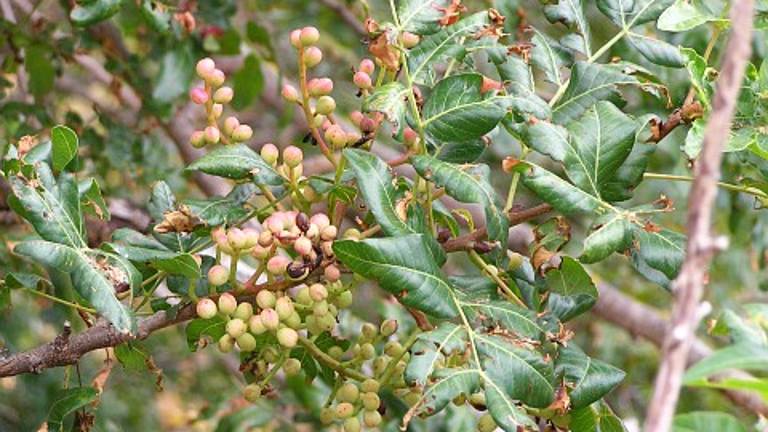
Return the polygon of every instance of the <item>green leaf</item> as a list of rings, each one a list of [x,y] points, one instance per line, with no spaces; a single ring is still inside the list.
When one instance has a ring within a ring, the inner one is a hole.
[[[447,322],[443,322],[434,330],[421,334],[411,350],[412,355],[404,373],[405,380],[412,385],[427,386],[433,373],[438,367],[439,357],[443,356],[447,357],[453,353],[463,352],[466,346],[467,335],[463,327]]]
[[[613,179],[618,169],[627,158],[632,150],[635,139],[635,122],[609,102],[598,102],[595,106],[589,109],[582,117],[568,125],[570,134],[569,147],[566,151],[563,161],[567,174],[574,184],[597,198],[602,199],[603,192],[606,187]]]
[[[197,262],[191,254],[186,253],[184,254],[180,254],[172,258],[164,259],[160,259],[153,261],[153,265],[158,269],[171,274],[181,275],[193,279],[197,279],[201,277],[201,273],[200,268]]]
[[[223,417],[219,422],[214,432],[246,432],[268,424],[273,419],[275,414],[272,409],[263,403],[260,403],[255,406],[247,406]]]
[[[505,395],[502,389],[492,382],[485,382],[485,401],[489,412],[498,426],[502,428],[505,432],[518,432],[521,428],[533,430],[537,427],[536,422],[528,416],[522,408],[516,405],[512,399]]]
[[[191,199],[184,202],[194,214],[204,221],[209,226],[215,226],[227,224],[231,225],[243,219],[248,213],[241,203],[235,200],[228,198],[214,198],[210,199]]]
[[[411,408],[404,418],[404,422],[407,423],[413,415],[427,415],[438,412],[445,408],[452,400],[460,395],[470,395],[478,391],[481,382],[480,375],[476,369],[452,368],[445,368],[436,369],[429,379],[433,380],[429,388],[424,391],[416,405]]]
[[[126,342],[115,347],[114,352],[115,356],[120,363],[126,370],[134,372],[141,372],[147,369],[147,361],[150,357],[149,355],[143,347],[138,341],[132,341],[130,342]]]
[[[576,119],[597,102],[603,100],[607,100],[616,103],[623,102],[617,86],[622,85],[635,85],[639,83],[636,78],[625,74],[615,68],[604,65],[582,62],[575,62],[568,86],[562,97],[552,110],[553,121],[558,124],[566,124]]]
[[[250,54],[245,58],[242,67],[232,76],[234,95],[231,104],[234,109],[239,111],[244,109],[251,105],[256,98],[262,91],[264,85],[264,81],[259,58],[252,54]]]
[[[400,0],[397,5],[397,13],[399,21],[399,27],[401,30],[416,34],[423,35],[434,33],[440,29],[439,22],[441,18],[445,16],[443,9],[447,7],[451,4],[451,0]]]
[[[440,81],[434,88],[432,93],[425,103],[423,110],[425,132],[438,141],[466,141],[479,138],[493,130],[505,114],[505,110],[497,103],[501,97],[492,96],[487,98],[482,95],[481,90],[483,78],[480,74],[461,74],[451,76]]]
[[[603,401],[599,401],[587,407],[571,411],[571,422],[569,426],[572,432],[626,432],[627,430],[620,419],[616,416],[608,405]]]
[[[670,230],[663,229],[658,232],[654,229],[650,231],[636,225],[633,229],[635,246],[632,250],[632,256],[633,264],[642,275],[661,286],[668,287],[678,274],[685,255],[685,236]]]
[[[747,430],[736,418],[729,414],[722,412],[713,412],[699,411],[676,415],[673,421],[672,432],[695,432],[706,431],[729,432],[747,432]]]
[[[690,30],[708,22],[715,21],[720,21],[717,16],[712,13],[702,1],[698,0],[677,0],[659,16],[657,23],[658,29],[670,32],[682,32]]]
[[[465,36],[469,36],[483,29],[489,23],[488,12],[479,12],[462,19],[453,25],[445,27],[436,33],[423,38],[419,44],[408,52],[408,69],[411,80],[418,84],[431,85],[434,81],[433,65],[445,57],[456,58],[464,57],[465,50],[461,42]]]
[[[511,331],[520,338],[524,338],[530,340],[541,340],[547,330],[541,322],[533,310],[523,308],[504,300],[481,301],[473,300],[471,301],[461,300],[461,306],[469,318],[475,316],[489,328],[500,326]],[[495,284],[492,288],[496,289]]]
[[[405,124],[406,100],[408,93],[408,89],[400,83],[395,81],[376,88],[371,95],[365,98],[362,107],[365,112],[381,112],[392,125],[393,130],[399,132],[404,128]]]
[[[713,375],[726,370],[739,369],[748,371],[761,372],[768,371],[768,348],[750,343],[740,343],[735,345],[729,346],[718,350],[695,364],[688,369],[684,376],[684,384],[691,384],[704,380]]]
[[[52,166],[54,170],[60,171],[64,169],[67,165],[77,154],[79,141],[75,132],[67,126],[62,125],[58,125],[53,127],[51,131],[52,151]]]
[[[195,161],[186,168],[191,171],[200,171],[211,175],[238,180],[252,178],[257,184],[273,186],[279,186],[284,183],[284,179],[254,151],[244,144],[237,144],[223,146],[208,153]]]
[[[218,315],[213,318],[205,320],[203,319],[196,319],[191,321],[187,326],[185,330],[188,348],[193,352],[198,349],[198,342],[204,337],[210,338],[213,343],[217,342],[226,332],[225,328],[226,324],[225,318]]]
[[[578,188],[545,169],[531,163],[526,162],[518,165],[517,169],[523,172],[522,180],[524,184],[541,198],[559,211],[567,215],[581,213],[591,214],[602,211],[605,205],[602,201]]]
[[[24,57],[25,67],[29,75],[29,91],[38,99],[49,93],[53,88],[55,76],[55,69],[51,62],[50,50],[43,45],[39,44],[32,44],[26,48]]]
[[[632,46],[649,61],[658,65],[676,68],[683,67],[685,64],[683,57],[681,56],[679,48],[661,40],[630,32],[628,35],[628,40],[631,46]]]
[[[435,156],[442,161],[461,164],[466,163],[471,163],[476,161],[482,156],[488,145],[481,139],[462,142],[453,142],[441,143]]]
[[[500,242],[502,251],[506,248],[506,242],[508,235],[508,220],[498,202],[497,195],[490,183],[490,168],[486,165],[480,165],[460,166],[439,160],[429,156],[415,156],[411,159],[414,168],[421,176],[446,189],[447,194],[461,202],[468,203],[477,203],[483,206],[490,239]]]
[[[534,65],[543,71],[546,80],[559,86],[563,84],[562,78],[560,72],[562,68],[568,65],[572,62],[572,55],[567,49],[545,34],[538,31],[535,27],[531,27],[534,33],[531,39],[533,46],[531,53],[531,60]]]
[[[577,33],[580,40],[578,42],[578,49],[588,57],[592,56],[590,29],[585,13],[583,2],[580,0],[561,0],[554,4],[545,6],[544,13],[547,19],[552,23],[561,22]]]
[[[82,205],[91,205],[94,213],[102,220],[109,220],[111,216],[108,205],[102,195],[101,189],[95,178],[89,178],[79,181],[78,186],[78,191]]]
[[[594,283],[589,275],[578,261],[565,255],[559,268],[550,270],[546,274],[546,283],[549,293],[548,310],[561,321],[565,322],[589,310],[597,302],[598,292]]]
[[[169,104],[188,91],[194,72],[194,59],[192,51],[188,44],[182,44],[172,50],[166,52],[163,58],[159,77],[152,92],[152,99],[160,104]]]
[[[696,90],[698,99],[703,104],[705,111],[709,110],[711,97],[713,93],[713,86],[709,77],[707,61],[693,49],[687,48],[682,48],[681,53],[685,60],[685,65],[688,71],[691,81],[691,85]]]
[[[384,289],[397,296],[404,305],[418,309],[438,318],[454,318],[457,314],[457,307],[452,298],[451,288],[447,281],[441,276],[441,272],[433,257],[424,235],[403,235],[393,238],[381,238],[358,241],[347,240],[334,242],[333,247],[334,253],[342,263],[356,273],[370,279],[376,280]]]
[[[141,5],[139,10],[146,23],[155,31],[159,33],[168,33],[171,28],[171,21],[172,15],[169,9],[164,5],[151,0],[142,0]]]
[[[629,29],[635,26],[656,20],[675,0],[597,0],[598,9],[611,19],[616,25],[624,29]]]
[[[85,299],[120,332],[127,333],[135,333],[135,321],[130,309],[121,304],[115,295],[116,285],[125,284],[132,288],[136,287],[141,281],[136,279],[136,270],[127,261],[117,260],[101,251],[76,248],[43,240],[32,240],[20,243],[14,248],[14,252],[20,255],[26,256],[46,266],[68,274],[71,278],[76,291]],[[110,278],[105,274],[105,270],[109,272]]]
[[[84,408],[98,399],[99,395],[98,391],[94,388],[90,387],[77,387],[59,391],[56,395],[55,399],[48,412],[47,425],[49,431],[62,431],[64,426],[63,423],[67,416],[82,408]]]
[[[594,263],[603,260],[609,256],[614,252],[625,250],[631,246],[631,241],[632,227],[629,221],[621,214],[612,214],[603,216],[595,225],[594,230],[588,235],[584,241],[583,250],[579,260],[584,263]]]
[[[57,183],[48,165],[44,163],[35,164],[36,174],[36,179],[28,179],[20,175],[10,177],[9,181],[14,195],[14,209],[33,226],[40,237],[46,240],[64,244],[76,248],[86,247],[78,187],[76,180],[71,174],[64,173],[60,175]]]
[[[122,0],[93,0],[88,2],[83,2],[72,9],[70,13],[70,19],[75,25],[85,27],[110,18],[118,12],[122,5]]]
[[[601,361],[590,358],[575,345],[570,344],[560,349],[555,368],[556,375],[562,376],[566,386],[569,390],[570,401],[573,409],[584,408],[599,400],[616,387],[624,379],[625,373],[619,369]]]

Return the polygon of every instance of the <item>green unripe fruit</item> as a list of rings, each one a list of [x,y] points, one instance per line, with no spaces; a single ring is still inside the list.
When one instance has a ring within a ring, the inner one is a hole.
[[[313,301],[310,294],[310,289],[305,286],[298,291],[295,298],[297,303],[306,306],[311,305]]]
[[[233,338],[237,338],[242,335],[247,331],[247,327],[244,321],[235,317],[234,319],[230,320],[226,325],[226,332]]]
[[[324,300],[328,297],[328,292],[325,286],[321,284],[314,284],[309,287],[308,292],[309,296],[313,301],[320,302]]]
[[[361,327],[361,336],[364,340],[371,341],[377,336],[377,327],[370,323],[364,323]]]
[[[318,47],[312,46],[304,49],[304,63],[308,68],[312,68],[321,62],[323,57],[322,52]]]
[[[374,346],[370,343],[366,343],[361,346],[360,353],[360,355],[363,359],[368,360],[373,359],[376,355],[376,351]]]
[[[333,113],[336,108],[336,103],[332,96],[325,95],[318,98],[316,106],[316,110],[319,114],[324,115],[329,115]]]
[[[337,317],[338,315],[338,310],[335,305],[331,304],[329,304],[328,309],[328,314],[332,316],[333,317]]]
[[[364,381],[361,385],[361,390],[366,393],[378,393],[380,386],[380,382],[374,379],[370,378]]]
[[[336,417],[335,411],[331,408],[330,407],[326,407],[321,410],[319,417],[322,424],[327,425],[331,424],[335,419]]]
[[[236,338],[237,344],[241,351],[246,352],[250,352],[256,349],[257,344],[255,339],[253,335],[249,333],[245,333],[240,336]]]
[[[313,314],[317,317],[319,317],[324,316],[328,314],[328,304],[327,302],[323,300],[316,303],[313,307]]]
[[[358,229],[354,228],[349,228],[343,233],[342,238],[346,240],[360,240],[362,235],[362,234]]]
[[[243,397],[249,402],[254,403],[258,401],[261,396],[262,389],[259,385],[254,383],[255,384],[250,384],[244,388],[243,393]]]
[[[486,406],[486,403],[485,394],[481,392],[477,392],[479,393],[474,393],[469,397],[469,401],[472,406],[477,408],[481,408]]]
[[[315,316],[310,315],[305,318],[306,329],[311,335],[315,335],[322,334],[323,330],[318,323],[318,321]]]
[[[208,281],[211,285],[216,286],[220,286],[227,282],[228,278],[228,270],[224,267],[220,265],[214,265],[209,269],[208,274]]]
[[[256,301],[259,307],[263,309],[271,308],[275,307],[276,301],[276,296],[270,291],[266,290],[262,290],[257,293],[256,297]]]
[[[361,400],[364,408],[369,411],[374,411],[378,409],[380,405],[380,400],[379,396],[375,393],[371,392],[367,392],[361,396]]]
[[[308,45],[312,45],[318,42],[320,35],[318,29],[311,26],[302,28],[299,34],[299,39],[301,43],[306,46]]]
[[[237,307],[237,301],[233,295],[229,293],[224,293],[219,297],[218,304],[218,308],[221,313],[225,315],[232,315],[235,311]]]
[[[277,162],[279,155],[279,150],[275,145],[271,143],[266,143],[260,150],[260,155],[265,161],[271,165],[273,165]]]
[[[336,299],[336,304],[339,308],[343,309],[347,308],[352,305],[353,300],[352,293],[347,290],[340,293]]]
[[[336,320],[329,314],[318,317],[316,315],[316,321],[321,330],[330,332],[335,328],[336,324]]]
[[[266,329],[274,331],[278,328],[279,324],[279,317],[274,309],[267,308],[263,310],[260,314],[261,320]]]
[[[265,333],[267,330],[262,321],[260,315],[253,315],[249,320],[249,329],[252,334],[259,335]]]
[[[509,271],[513,271],[518,269],[523,263],[523,256],[520,254],[510,250],[507,250],[507,255],[509,259],[508,268]]]
[[[275,309],[280,319],[284,321],[288,319],[294,312],[294,308],[292,300],[288,297],[282,297],[276,300]]]
[[[341,402],[336,407],[336,416],[341,419],[345,419],[351,417],[354,413],[354,405],[350,403],[346,402]]]
[[[252,137],[253,131],[251,127],[247,125],[240,125],[233,131],[232,135],[232,139],[237,142],[243,142],[248,140]]]
[[[385,344],[384,348],[384,352],[388,355],[392,357],[399,357],[403,352],[403,347],[399,342],[395,341],[390,341]]]
[[[213,300],[206,298],[199,300],[196,306],[196,312],[198,316],[203,319],[210,319],[216,316],[218,309],[215,302]]]
[[[380,331],[383,336],[388,337],[395,333],[398,329],[398,325],[397,321],[392,319],[388,319],[381,323]]]
[[[373,368],[376,375],[380,375],[383,373],[387,366],[389,361],[389,358],[385,356],[380,356],[375,359],[373,363]]]
[[[288,327],[284,327],[277,331],[277,337],[278,341],[283,347],[288,348],[293,348],[297,345],[298,339],[298,333],[293,329]]]
[[[357,386],[353,383],[347,382],[340,387],[337,394],[337,399],[341,402],[347,402],[352,403],[356,402],[359,396],[359,390]]]
[[[365,426],[372,428],[378,426],[382,422],[382,418],[378,411],[373,410],[369,410],[364,412],[363,419]]]
[[[246,302],[243,302],[238,305],[233,315],[233,317],[244,321],[248,321],[253,314],[253,308],[251,304]]]
[[[279,354],[276,348],[272,346],[267,346],[262,352],[262,358],[269,363],[274,363],[278,360]]]
[[[467,400],[466,396],[463,393],[453,398],[452,403],[457,406],[461,406],[465,404]]]
[[[302,324],[300,315],[295,311],[290,315],[283,321],[286,326],[295,329],[293,330],[297,330],[301,327],[301,323]]]
[[[226,353],[231,352],[234,347],[234,339],[229,335],[225,333],[218,341],[218,347],[221,352]]]
[[[333,346],[328,349],[328,355],[333,358],[333,359],[338,360],[342,357],[344,352],[342,348],[338,346]]]
[[[283,366],[283,370],[288,377],[293,376],[298,374],[301,370],[301,363],[298,359],[292,358],[288,358]]]
[[[479,418],[477,426],[477,430],[480,432],[491,432],[495,431],[497,427],[496,423],[493,418],[489,413],[485,413]]]
[[[361,431],[361,424],[358,418],[356,417],[352,417],[346,419],[343,424],[344,432],[357,432]]]

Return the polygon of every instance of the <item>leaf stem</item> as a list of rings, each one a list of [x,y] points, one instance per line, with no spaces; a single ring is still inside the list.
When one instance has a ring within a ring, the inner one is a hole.
[[[299,343],[307,349],[313,356],[316,359],[330,368],[343,375],[361,382],[369,378],[358,371],[346,368],[339,362],[324,352],[311,341],[305,337],[301,336],[299,338]]]
[[[22,287],[23,290],[57,303],[85,312],[94,314],[99,313],[94,309],[79,305],[79,304],[67,301],[46,293],[33,289],[26,287]]]
[[[490,267],[476,251],[470,250],[468,252],[472,262],[484,273],[492,279],[501,289],[507,296],[517,304],[523,307],[527,307],[523,301],[512,290],[498,275],[498,269],[491,269]]]
[[[768,199],[768,193],[762,191],[754,187],[738,185],[722,182],[717,182],[717,186],[723,189],[729,190],[731,191],[744,193],[752,195],[762,199]],[[656,173],[644,173],[643,177],[647,179],[668,180],[674,181],[693,182],[694,178],[691,176],[675,175]]]
[[[514,199],[519,181],[521,175],[519,171],[515,171],[512,178],[506,201],[503,213],[506,214],[510,211],[514,203]],[[530,151],[528,147],[521,144],[522,148],[520,158],[520,160],[524,160],[526,158]]]
[[[392,377],[394,373],[397,364],[404,356],[416,341],[421,333],[421,331],[417,328],[408,338],[403,345],[403,349],[400,355],[394,358],[392,358],[383,372],[379,380],[382,386],[386,386],[388,382]]]

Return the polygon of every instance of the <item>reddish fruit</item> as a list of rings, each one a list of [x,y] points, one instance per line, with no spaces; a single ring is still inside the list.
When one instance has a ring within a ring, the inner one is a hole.
[[[418,35],[408,32],[403,32],[401,36],[404,48],[409,49],[414,47],[420,42],[420,38]]]
[[[318,47],[312,46],[305,49],[304,54],[304,64],[309,68],[313,68],[321,62],[323,57],[322,52]]]
[[[363,120],[364,116],[361,111],[354,111],[349,114],[350,119],[355,126],[359,127],[362,120]]]
[[[267,269],[271,274],[276,275],[281,275],[285,273],[287,267],[291,262],[289,258],[282,256],[274,256],[268,261],[267,265]]]
[[[302,29],[300,33],[300,42],[304,45],[312,45],[318,42],[320,35],[318,29],[311,26],[309,26]]]
[[[189,96],[192,102],[196,104],[201,105],[205,104],[209,100],[209,96],[208,92],[204,89],[200,87],[195,87],[190,90]]]
[[[398,324],[396,320],[390,319],[383,321],[380,327],[380,331],[382,335],[386,337],[390,336],[396,332],[398,328]]]
[[[196,67],[196,71],[198,76],[203,79],[207,81],[207,80],[216,68],[215,62],[210,58],[204,58],[197,62]]]
[[[196,131],[194,132],[193,132],[190,138],[190,143],[191,143],[193,147],[200,148],[204,146],[205,146],[205,136],[203,131]]]
[[[289,146],[283,150],[283,160],[289,167],[294,168],[300,164],[303,160],[303,154],[302,150],[297,147],[293,146]]]
[[[307,89],[310,95],[314,97],[324,96],[330,94],[333,90],[333,81],[329,78],[315,78],[310,80],[307,84]]]
[[[234,131],[240,124],[239,120],[235,117],[233,116],[229,116],[231,117],[227,117],[224,121],[223,128],[224,133],[231,136]]]
[[[296,29],[291,32],[289,38],[290,38],[290,42],[292,46],[298,49],[302,47],[300,36],[301,38],[301,29]]]
[[[419,138],[419,137],[418,133],[414,130],[412,128],[408,127],[409,128],[406,128],[403,135],[404,139],[404,143],[409,147],[413,147],[417,142]]]
[[[295,241],[293,246],[295,251],[301,255],[306,256],[310,255],[313,249],[312,241],[307,238],[302,236]]]
[[[359,71],[354,74],[353,78],[353,82],[358,88],[366,90],[372,88],[372,79],[368,73],[361,71]]]
[[[223,105],[218,103],[214,103],[212,106],[211,111],[212,116],[217,119],[220,118],[223,112]]]
[[[324,275],[327,280],[331,282],[333,282],[338,281],[341,277],[341,273],[339,269],[334,265],[328,265],[324,270]]]
[[[287,296],[285,297],[281,297],[276,301],[275,305],[275,309],[280,319],[284,321],[288,319],[294,312],[294,306],[292,300]]]
[[[205,141],[209,144],[214,144],[219,142],[220,138],[220,132],[218,128],[214,126],[207,126],[204,131],[204,137]]]
[[[343,148],[347,143],[347,135],[341,126],[337,125],[331,125],[325,132],[324,136],[326,141],[330,143],[332,147],[337,148]]]
[[[261,157],[268,163],[272,165],[276,163],[279,156],[279,150],[273,143],[268,143],[263,145],[260,151]]]
[[[373,74],[375,69],[375,65],[373,61],[369,59],[363,59],[360,64],[359,66],[359,70],[369,75]]]
[[[325,300],[328,296],[328,292],[325,286],[321,284],[314,284],[309,287],[309,295],[312,300],[318,302]]]
[[[251,127],[247,125],[241,125],[236,128],[232,134],[232,139],[237,142],[243,142],[248,140],[253,136],[253,131]]]
[[[245,233],[240,229],[236,227],[229,229],[227,236],[228,241],[231,247],[238,250],[244,249],[247,243],[247,239]]]
[[[299,98],[299,94],[296,88],[289,84],[284,84],[283,88],[281,93],[283,98],[287,101],[292,103],[297,102]]]

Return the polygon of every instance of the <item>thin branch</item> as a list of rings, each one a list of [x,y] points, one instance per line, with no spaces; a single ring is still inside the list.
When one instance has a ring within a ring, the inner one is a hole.
[[[361,36],[367,36],[367,33],[361,21],[355,15],[348,6],[343,4],[336,0],[320,0],[320,2],[328,8],[332,10],[353,30]]]
[[[680,272],[673,285],[675,296],[670,327],[664,339],[661,364],[656,379],[653,396],[648,411],[645,431],[650,432],[666,432],[670,429],[682,383],[682,377],[695,332],[700,320],[700,302],[703,295],[705,275],[713,254],[723,243],[714,238],[711,232],[713,205],[716,196],[722,158],[722,149],[729,136],[731,124],[746,66],[750,57],[753,22],[753,0],[743,0],[732,4],[731,14],[732,32],[725,51],[725,57],[715,93],[712,113],[705,129],[702,152],[695,168],[695,177],[689,196],[687,253]]]
[[[595,315],[627,331],[631,334],[642,338],[658,346],[662,345],[669,325],[668,321],[663,317],[658,310],[639,302],[624,294],[614,287],[605,283],[598,283],[599,297],[597,302],[591,311]],[[724,394],[736,404],[755,413],[768,417],[768,407],[759,395],[748,391],[723,390]],[[687,356],[687,365],[692,364],[710,355],[713,351],[705,342],[697,338],[692,338],[691,348]],[[754,379],[751,375],[741,372],[731,372],[717,376],[717,379],[729,378]]]
[[[469,233],[446,241],[443,245],[445,252],[453,252],[473,249],[476,243],[483,240],[487,237],[487,231],[486,227],[482,227]],[[548,204],[541,204],[531,208],[519,211],[510,212],[509,217],[510,226],[515,226],[550,212],[553,208]]]

